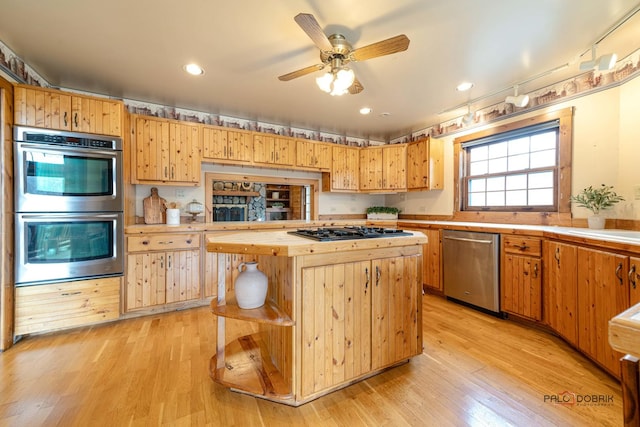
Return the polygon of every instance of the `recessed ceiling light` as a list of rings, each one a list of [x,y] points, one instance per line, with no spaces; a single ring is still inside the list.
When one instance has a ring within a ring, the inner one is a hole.
[[[186,64],[183,68],[186,72],[194,76],[203,75],[205,70],[198,65],[194,63],[189,63],[191,64]]]
[[[473,83],[469,82],[464,82],[462,83],[461,83],[455,88],[459,91],[466,91],[472,88],[473,87]]]
[[[359,110],[360,114],[364,115],[368,115],[369,114],[373,111],[372,108],[368,107],[364,107]]]
[[[379,114],[381,115],[379,116],[384,117],[388,117],[392,114],[388,112],[384,112]]]

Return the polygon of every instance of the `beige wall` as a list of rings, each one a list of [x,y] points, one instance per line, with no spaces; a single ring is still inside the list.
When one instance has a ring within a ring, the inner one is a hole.
[[[620,203],[612,210],[604,212],[606,216],[622,219],[640,219],[640,201],[634,201],[634,186],[640,186],[640,112],[640,78],[635,78],[623,85],[555,105],[550,107],[507,119],[502,124],[552,111],[575,106],[574,121],[572,194],[587,186],[604,184],[613,185],[618,193],[625,197],[626,201]],[[453,182],[454,178],[453,163],[453,139],[492,126],[488,125],[452,135],[443,138],[445,149],[445,187],[442,191],[419,192],[387,196],[387,204],[401,208],[403,213],[421,215],[451,215],[453,211]],[[586,218],[589,212],[583,208],[573,207],[572,212],[575,218]]]

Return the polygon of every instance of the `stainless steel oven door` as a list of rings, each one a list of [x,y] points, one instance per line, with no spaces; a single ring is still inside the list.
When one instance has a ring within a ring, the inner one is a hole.
[[[123,210],[122,184],[122,151],[58,146],[20,142],[15,142],[15,202],[16,212],[117,212]]]
[[[15,283],[19,286],[102,276],[122,275],[124,270],[123,253],[123,213],[90,214],[86,213],[44,214],[18,213],[15,218],[16,254]]]

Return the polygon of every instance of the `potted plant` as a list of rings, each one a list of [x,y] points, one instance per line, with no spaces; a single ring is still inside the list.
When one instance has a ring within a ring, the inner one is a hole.
[[[624,198],[613,191],[613,186],[608,186],[602,183],[601,186],[595,188],[592,186],[585,188],[576,196],[571,196],[571,201],[576,203],[581,207],[589,209],[594,214],[588,218],[589,228],[600,229],[604,229],[605,218],[600,216],[600,211],[611,207],[620,201],[624,201]]]
[[[400,209],[393,207],[388,207],[374,206],[366,209],[367,219],[379,219],[377,220],[386,219],[397,219]]]

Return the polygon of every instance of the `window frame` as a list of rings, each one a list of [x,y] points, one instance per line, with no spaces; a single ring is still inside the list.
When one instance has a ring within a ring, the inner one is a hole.
[[[521,222],[535,224],[566,224],[571,222],[571,206],[570,202],[572,145],[573,131],[573,107],[567,108],[500,125],[454,139],[454,220],[477,221]],[[532,209],[528,207],[489,207],[478,209],[466,210],[466,183],[468,177],[466,171],[467,163],[463,144],[476,140],[540,124],[554,120],[558,121],[558,137],[556,174],[554,178],[556,183],[554,206],[547,209]]]

